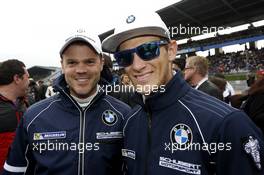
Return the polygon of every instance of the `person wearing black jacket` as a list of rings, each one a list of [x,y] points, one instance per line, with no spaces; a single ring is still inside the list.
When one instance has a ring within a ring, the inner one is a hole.
[[[103,42],[102,47],[107,51],[113,53],[118,64],[124,68],[136,89],[135,99],[137,104],[128,116],[123,130],[124,138],[124,145],[122,150],[122,154],[126,163],[128,175],[189,175],[193,174],[200,175],[263,175],[264,171],[264,147],[263,136],[261,132],[248,117],[245,113],[240,110],[235,109],[211,96],[196,90],[190,87],[178,72],[173,72],[172,67],[172,62],[175,58],[177,51],[177,44],[175,40],[171,40],[168,30],[165,24],[157,13],[145,13],[143,14],[134,13],[120,18],[115,28],[114,34],[106,38]]]
[[[248,91],[248,97],[244,104],[243,104],[241,108],[244,110],[253,121],[262,131],[264,133],[264,92],[264,78],[259,78],[261,79],[256,80],[254,84],[252,85]]]
[[[3,168],[4,163],[7,157],[9,147],[13,141],[15,136],[15,131],[25,110],[28,105],[25,100],[27,93],[29,82],[29,74],[25,67],[25,65],[23,62],[16,59],[7,60],[0,63],[0,175]]]
[[[184,71],[184,77],[187,82],[193,87],[196,89],[201,91],[207,94],[217,98],[221,100],[223,100],[223,94],[218,87],[209,80],[208,79],[208,62],[206,58],[201,56],[191,56],[186,59],[186,63]]]

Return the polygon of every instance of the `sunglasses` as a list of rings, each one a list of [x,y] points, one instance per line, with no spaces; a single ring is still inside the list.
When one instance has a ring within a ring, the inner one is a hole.
[[[142,60],[147,61],[151,60],[158,57],[160,54],[160,46],[169,44],[167,43],[169,42],[162,40],[158,41],[154,41],[146,43],[143,44],[135,48],[118,52],[115,53],[114,56],[119,66],[124,67],[130,66],[133,62],[134,54],[135,52]]]

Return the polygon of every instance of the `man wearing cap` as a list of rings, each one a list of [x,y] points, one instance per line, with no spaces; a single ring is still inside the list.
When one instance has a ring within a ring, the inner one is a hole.
[[[135,99],[137,104],[128,117],[123,130],[124,140],[124,147],[121,151],[126,163],[128,175],[159,175],[163,174],[170,175],[197,174],[208,175],[215,174],[236,175],[234,174],[244,175],[263,174],[264,146],[262,133],[250,120],[246,114],[229,106],[214,98],[192,88],[184,81],[178,71],[174,76],[171,64],[176,55],[177,46],[176,41],[171,40],[166,26],[158,14],[145,13],[142,15],[133,14],[121,19],[120,24],[116,26],[115,33],[104,40],[102,46],[104,50],[114,54],[117,63],[125,69],[137,91]]]
[[[4,165],[4,174],[52,175],[117,175],[122,173],[122,165],[121,152],[123,121],[125,116],[129,110],[128,106],[112,97],[105,95],[98,84],[103,64],[101,44],[98,36],[89,35],[84,31],[79,31],[67,39],[60,51],[62,71],[63,74],[55,80],[54,87],[58,94],[35,104],[26,112],[16,133],[16,137],[11,149],[9,156]]]

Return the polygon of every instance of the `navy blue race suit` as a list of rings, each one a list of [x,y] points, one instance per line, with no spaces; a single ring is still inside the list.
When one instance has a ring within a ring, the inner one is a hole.
[[[125,115],[129,112],[130,108],[126,104],[107,95],[100,91],[86,108],[82,109],[74,99],[69,95],[69,91],[63,75],[55,82],[55,88],[59,94],[39,102],[30,107],[23,117],[19,126],[16,132],[16,136],[7,160],[4,166],[4,175],[8,174],[49,175],[113,175],[122,174],[122,159],[121,152],[123,137],[122,132]]]
[[[130,114],[124,128],[124,147],[121,151],[126,163],[128,175],[188,175],[192,174],[207,175],[212,175],[216,173],[218,175],[251,175],[264,174],[264,166],[263,162],[264,158],[264,149],[263,136],[261,132],[244,112],[231,107],[215,98],[207,95],[190,87],[181,77],[178,72],[173,78],[165,87],[165,89],[146,98],[145,103],[139,94],[137,100],[137,105]]]

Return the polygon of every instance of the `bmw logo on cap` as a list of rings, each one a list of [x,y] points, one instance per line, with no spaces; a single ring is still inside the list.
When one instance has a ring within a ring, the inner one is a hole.
[[[80,28],[80,29],[77,30],[78,33],[85,33],[85,30]]]
[[[128,24],[134,22],[136,18],[135,17],[134,15],[132,15],[128,16],[128,18],[126,20],[126,21]]]
[[[192,143],[193,135],[191,130],[190,127],[185,124],[176,124],[171,130],[170,134],[170,138],[172,143],[176,148],[180,150],[184,150],[188,148],[191,144]]]
[[[111,110],[107,110],[103,112],[102,117],[102,121],[107,125],[111,126],[113,125],[117,122],[118,118],[116,113]]]

